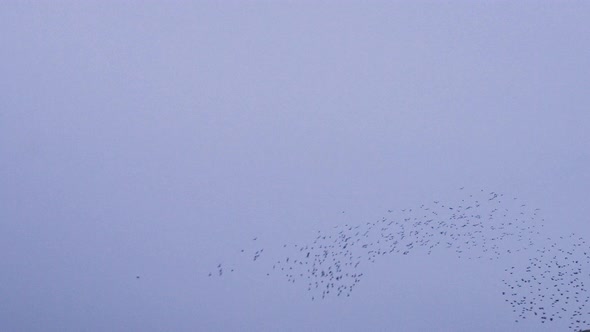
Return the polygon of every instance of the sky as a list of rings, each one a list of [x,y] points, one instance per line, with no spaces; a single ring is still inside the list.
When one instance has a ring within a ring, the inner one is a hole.
[[[277,276],[267,276],[270,264],[243,259],[239,250],[263,248],[271,257],[286,244],[309,244],[319,232],[381,220],[389,211],[460,199],[473,192],[500,192],[540,209],[544,234],[554,237],[571,233],[590,239],[590,20],[590,4],[582,1],[171,1],[5,1],[0,4],[0,297],[0,331],[409,331],[568,331],[565,319],[546,324],[534,319],[516,322],[516,315],[501,295],[504,268],[525,261],[528,254],[507,256],[492,262],[459,259],[450,252],[386,256],[364,267],[363,278],[350,297],[311,301],[306,288]],[[207,275],[220,264],[235,264],[236,272],[213,278]]]

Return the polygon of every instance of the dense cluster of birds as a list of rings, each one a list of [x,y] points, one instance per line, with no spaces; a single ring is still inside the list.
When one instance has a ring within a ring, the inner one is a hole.
[[[546,238],[542,246],[537,246],[534,250],[534,255],[528,259],[527,263],[518,267],[513,266],[504,270],[508,275],[504,281],[506,289],[503,293],[520,320],[529,317],[539,318],[543,323],[550,321],[567,319],[570,328],[578,332],[581,327],[590,324],[590,310],[586,309],[590,299],[589,290],[586,286],[585,281],[590,282],[590,276],[588,269],[590,262],[590,249],[583,238],[572,234],[568,236],[561,236],[555,240],[551,238]]]
[[[577,331],[590,323],[585,317],[590,316],[586,306],[590,299],[590,295],[583,281],[589,280],[590,250],[583,239],[574,235],[553,239],[542,234],[543,220],[539,215],[539,209],[529,207],[517,198],[498,193],[481,190],[469,195],[461,188],[461,198],[448,202],[437,200],[411,208],[387,210],[387,216],[378,220],[354,225],[338,225],[327,231],[318,231],[315,236],[306,243],[281,245],[285,256],[268,262],[268,275],[277,274],[285,278],[287,282],[304,284],[312,300],[320,300],[332,296],[349,297],[363,277],[363,266],[388,255],[430,254],[436,250],[450,250],[462,259],[496,260],[521,252],[533,253],[523,266],[506,267],[503,294],[517,316],[517,322],[528,317],[539,319],[544,323],[567,318],[571,329]],[[259,261],[265,250],[261,248],[256,250],[239,250],[253,262]],[[209,276],[223,276],[224,267],[220,262],[215,270],[209,272]]]

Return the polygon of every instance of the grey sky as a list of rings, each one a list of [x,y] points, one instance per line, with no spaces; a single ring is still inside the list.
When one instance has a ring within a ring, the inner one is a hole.
[[[227,279],[209,279],[206,274],[220,262],[240,262],[238,252],[254,238],[270,253],[284,243],[308,243],[317,230],[378,220],[392,208],[406,208],[437,199],[457,199],[459,187],[500,191],[542,209],[547,234],[576,233],[590,240],[590,22],[590,4],[581,1],[465,2],[235,2],[31,2],[5,1],[0,6],[0,328],[5,331],[455,331],[558,331],[567,325],[561,321],[548,326],[537,321],[514,323],[514,315],[498,292],[503,267],[523,258],[510,257],[493,264],[461,261],[446,253],[436,257],[386,257],[367,268],[364,279],[350,298],[311,303],[304,290],[281,279],[266,279],[264,268],[249,264]]]

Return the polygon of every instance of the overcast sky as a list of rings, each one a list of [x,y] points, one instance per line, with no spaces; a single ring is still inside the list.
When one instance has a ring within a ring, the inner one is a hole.
[[[494,263],[460,260],[448,254],[385,257],[368,266],[351,297],[311,302],[304,288],[277,277],[268,279],[263,265],[241,263],[239,252],[257,237],[257,245],[271,253],[286,243],[311,243],[316,233],[344,224],[361,224],[383,218],[389,209],[400,209],[428,202],[460,198],[460,186],[473,193],[483,189],[512,195],[541,210],[547,235],[574,233],[590,240],[590,3],[582,1],[399,1],[381,2],[323,1],[63,2],[3,1],[0,12],[0,331],[409,331],[565,331],[566,321],[547,325],[535,320],[515,323],[515,315],[499,293],[504,266],[519,262],[512,256]],[[226,278],[207,277],[221,261],[244,265]]]

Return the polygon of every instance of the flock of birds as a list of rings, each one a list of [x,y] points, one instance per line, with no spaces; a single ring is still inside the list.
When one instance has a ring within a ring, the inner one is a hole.
[[[363,267],[385,256],[419,254],[429,255],[436,250],[450,250],[462,259],[496,260],[521,252],[527,252],[529,258],[525,265],[506,267],[502,294],[517,316],[516,322],[528,318],[539,319],[543,323],[567,319],[570,328],[576,331],[590,324],[589,291],[584,282],[590,279],[590,249],[582,238],[572,235],[553,239],[542,234],[543,219],[538,216],[539,209],[529,207],[517,198],[494,192],[481,191],[471,194],[462,194],[455,202],[444,202],[437,200],[411,208],[396,210],[388,210],[387,216],[375,221],[361,224],[336,226],[328,231],[318,231],[314,238],[307,243],[283,245],[284,257],[268,262],[267,275],[278,274],[291,283],[304,283],[312,300],[320,300],[331,296],[348,297],[363,278]],[[253,262],[260,261],[260,257],[266,254],[263,249],[239,251]],[[209,277],[222,277],[225,272],[234,272],[234,268],[229,268],[220,263],[215,270],[208,273]]]
[[[590,321],[584,317],[590,317],[590,310],[586,309],[590,299],[585,283],[590,280],[587,268],[590,264],[590,249],[583,238],[572,234],[568,236],[562,236],[556,239],[546,238],[542,245],[530,249],[535,251],[533,256],[529,258],[527,264],[519,267],[511,267],[505,270],[509,275],[504,281],[504,285],[508,288],[502,293],[510,298],[505,300],[510,303],[520,319],[524,319],[530,316],[540,319],[543,323],[560,319],[567,319],[570,328],[578,331],[581,326],[588,325]]]

